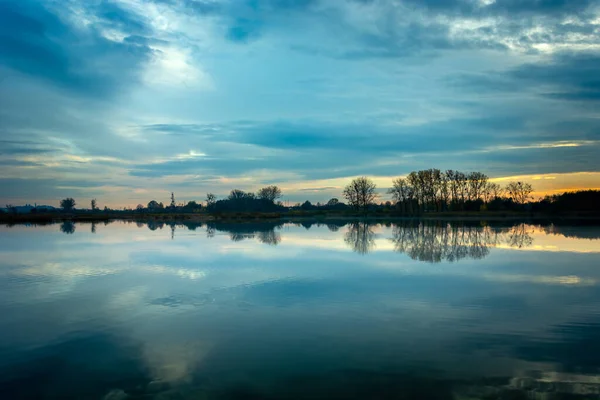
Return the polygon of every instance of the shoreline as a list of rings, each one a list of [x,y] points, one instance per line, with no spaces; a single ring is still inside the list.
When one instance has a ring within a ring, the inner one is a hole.
[[[600,214],[541,214],[505,212],[482,213],[470,212],[454,212],[452,213],[432,213],[409,216],[405,215],[372,213],[368,214],[350,213],[240,213],[215,214],[199,213],[162,213],[158,214],[142,213],[55,213],[33,214],[0,214],[0,224],[16,224],[27,223],[48,224],[66,221],[91,223],[122,220],[122,221],[200,222],[279,222],[312,221],[368,220],[373,221],[483,221],[497,222],[506,221],[536,221],[557,222],[564,221],[600,223]]]

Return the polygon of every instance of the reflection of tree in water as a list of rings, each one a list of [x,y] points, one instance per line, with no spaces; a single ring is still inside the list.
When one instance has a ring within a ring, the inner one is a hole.
[[[255,237],[254,233],[245,232],[231,231],[230,230],[229,235],[231,241],[238,242],[242,241],[246,239],[251,239]]]
[[[214,226],[209,226],[211,225],[207,226],[206,231],[207,238],[213,238],[215,235],[215,230]]]
[[[527,230],[527,226],[524,224],[520,224],[512,227],[508,232],[508,237],[507,242],[509,246],[519,248],[523,248],[531,246],[533,243],[533,238],[528,234]]]
[[[340,228],[341,227],[335,224],[327,224],[327,227],[329,231],[333,232],[337,232]]]
[[[573,238],[595,240],[600,239],[600,230],[597,225],[597,221],[579,221],[575,222],[569,221],[568,225],[563,225],[551,224],[539,227],[545,234],[554,235],[560,235],[569,238]]]
[[[466,258],[481,259],[487,256],[490,248],[505,242],[512,247],[525,247],[531,245],[533,240],[528,233],[525,225],[516,226],[505,232],[501,229],[488,226],[481,226],[440,223],[422,223],[417,222],[393,226],[391,241],[394,243],[395,251],[405,253],[416,260],[434,263],[445,261],[453,262]]]
[[[207,224],[207,237],[213,237],[216,231],[229,233],[228,234],[231,240],[237,242],[249,239],[256,239],[263,244],[276,245],[281,241],[281,236],[278,231],[284,224],[280,222],[241,223],[229,222],[211,222]]]
[[[367,222],[355,222],[350,224],[344,238],[345,243],[352,247],[352,250],[360,254],[366,254],[375,247],[375,234]]]
[[[65,221],[61,224],[60,229],[60,231],[66,234],[72,234],[74,233],[76,228],[74,222],[70,221]]]
[[[273,229],[274,230],[260,231],[259,230],[257,237],[259,241],[259,242],[270,245],[276,245],[281,242],[281,236],[279,232],[277,232]]]
[[[158,229],[162,229],[164,226],[164,222],[160,221],[153,220],[149,220],[147,223],[149,229],[153,231],[157,230]]]

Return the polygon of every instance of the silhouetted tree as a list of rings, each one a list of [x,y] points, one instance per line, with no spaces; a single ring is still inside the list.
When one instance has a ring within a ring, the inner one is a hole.
[[[206,196],[206,199],[207,207],[210,207],[215,204],[216,200],[216,196],[214,194],[210,193],[209,192]]]
[[[171,202],[169,208],[173,210],[176,208],[176,205],[174,193],[172,191],[171,196]]]
[[[76,204],[75,200],[72,198],[66,198],[62,200],[61,200],[60,204],[61,208],[63,208],[64,211],[69,211],[73,210]]]
[[[337,198],[333,198],[329,200],[326,205],[330,207],[334,207],[338,205],[339,204],[339,200]]]
[[[151,200],[147,205],[148,210],[151,211],[155,211],[161,208],[159,203],[155,200]]]
[[[508,194],[516,203],[521,205],[526,203],[529,198],[531,193],[534,190],[530,184],[521,182],[511,182],[507,185],[506,190]]]
[[[488,181],[488,176],[480,172],[470,172],[467,177],[469,186],[468,190],[468,194],[469,200],[475,201],[481,199],[483,196],[484,191]]]
[[[414,189],[409,183],[407,179],[399,178],[393,180],[393,186],[388,190],[388,194],[391,194],[394,201],[399,204],[403,213],[406,213],[409,205],[414,195]]]
[[[344,196],[352,207],[359,209],[366,210],[370,204],[372,204],[377,197],[377,195],[375,191],[376,187],[375,183],[370,179],[366,177],[360,177],[352,180],[352,182],[346,186],[343,192]]]
[[[238,201],[248,199],[254,199],[255,197],[254,193],[249,192],[245,192],[241,190],[237,189],[233,189],[230,193],[228,197],[228,200],[233,201]]]
[[[98,209],[97,207],[97,203],[96,199],[92,199],[91,202],[91,209],[92,211],[96,211]]]
[[[282,193],[279,187],[272,185],[273,186],[268,186],[260,189],[257,194],[258,194],[258,198],[261,199],[273,202],[278,199],[282,197]]]
[[[571,212],[576,211],[580,213],[589,213],[600,214],[600,190],[584,190],[586,191],[568,192],[559,195],[546,196],[546,198],[534,205],[534,211],[556,213]]]
[[[307,200],[300,206],[301,209],[306,211],[312,209],[314,207],[311,202]]]
[[[144,206],[142,204],[138,204],[136,207],[136,211],[140,212],[144,211]]]
[[[491,182],[487,182],[483,190],[483,192],[482,196],[485,203],[491,202],[492,201],[498,198],[502,197],[503,190],[501,186],[499,184]]]
[[[189,212],[193,212],[202,208],[202,205],[198,203],[195,201],[189,201],[186,205],[182,207],[185,210]]]

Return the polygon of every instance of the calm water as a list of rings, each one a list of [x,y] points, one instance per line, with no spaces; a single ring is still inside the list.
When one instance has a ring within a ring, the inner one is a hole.
[[[375,224],[336,222],[325,224],[228,224],[194,225],[116,222],[109,224],[71,224],[0,227],[0,398],[5,399],[277,399],[282,398],[355,399],[575,399],[600,397],[600,227],[468,224]]]

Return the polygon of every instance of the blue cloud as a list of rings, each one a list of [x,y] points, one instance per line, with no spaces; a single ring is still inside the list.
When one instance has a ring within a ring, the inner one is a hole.
[[[446,78],[446,83],[458,89],[466,89],[471,91],[495,93],[502,92],[521,92],[532,89],[542,90],[540,95],[560,100],[598,101],[600,97],[600,54],[593,52],[564,52],[554,55],[548,62],[538,63],[527,63],[506,71],[492,71],[483,73],[457,74]]]
[[[261,21],[239,18],[228,28],[227,38],[235,42],[246,42],[259,36],[261,31],[262,25]]]
[[[19,2],[0,2],[0,63],[21,72],[47,81],[75,92],[99,96],[106,96],[119,89],[120,85],[134,79],[139,65],[150,57],[152,51],[146,46],[124,42],[120,43],[107,40],[94,26],[87,30],[72,27],[42,4],[32,0],[26,0]],[[103,3],[101,13],[115,23],[124,25],[137,31],[142,30],[141,23],[119,8],[109,3]]]

